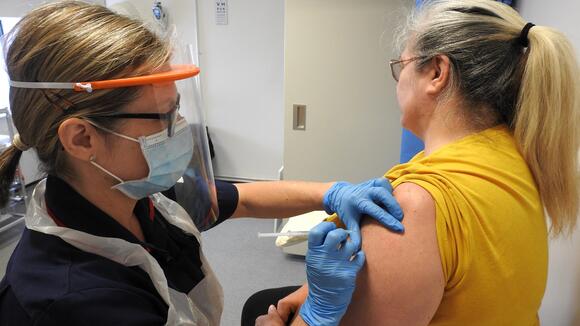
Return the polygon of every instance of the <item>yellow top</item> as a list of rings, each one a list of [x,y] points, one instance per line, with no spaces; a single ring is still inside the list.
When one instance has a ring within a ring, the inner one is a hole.
[[[446,284],[441,303],[430,325],[539,325],[538,312],[546,285],[548,260],[547,227],[539,194],[531,173],[516,146],[514,138],[505,127],[495,127],[451,143],[426,156],[421,152],[408,163],[395,166],[385,176],[390,179],[394,187],[405,182],[417,184],[430,193],[436,203],[436,229],[441,262]]]

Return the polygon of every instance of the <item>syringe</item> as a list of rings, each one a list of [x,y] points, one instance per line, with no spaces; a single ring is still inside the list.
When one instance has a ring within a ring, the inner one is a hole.
[[[258,237],[261,238],[269,237],[288,236],[288,237],[297,236],[308,237],[309,231],[288,231],[290,232],[272,233],[258,233]],[[353,232],[350,230],[344,230],[349,234]]]

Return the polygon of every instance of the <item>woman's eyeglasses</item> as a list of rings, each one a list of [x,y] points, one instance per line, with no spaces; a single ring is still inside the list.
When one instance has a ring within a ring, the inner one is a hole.
[[[180,107],[180,94],[178,94],[176,102],[175,107],[166,113],[120,113],[108,115],[96,116],[90,116],[90,118],[115,119],[151,119],[160,120],[164,121],[167,126],[168,133],[168,137],[172,137],[174,133],[176,124],[178,119],[179,115],[178,111]]]
[[[413,61],[426,58],[426,56],[417,56],[419,57],[414,57],[406,59],[393,59],[389,61],[389,63],[394,80],[397,82],[399,81],[400,74],[402,70],[406,65],[407,64]]]

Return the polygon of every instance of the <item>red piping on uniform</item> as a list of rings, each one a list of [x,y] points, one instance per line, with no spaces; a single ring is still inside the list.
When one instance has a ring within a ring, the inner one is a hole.
[[[149,217],[151,221],[153,221],[155,216],[155,210],[153,202],[150,198],[148,198],[149,202]]]
[[[62,227],[66,227],[66,225],[60,220],[59,220],[50,208],[46,203],[45,203],[47,211],[49,215],[53,220],[55,222],[57,226]]]

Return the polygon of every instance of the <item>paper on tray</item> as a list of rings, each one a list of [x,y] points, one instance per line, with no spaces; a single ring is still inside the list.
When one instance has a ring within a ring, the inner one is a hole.
[[[312,212],[292,217],[288,221],[284,226],[280,232],[303,231],[308,231],[328,217],[328,214],[324,211],[314,211]],[[277,247],[284,247],[293,245],[307,240],[307,236],[278,236],[275,243]]]

